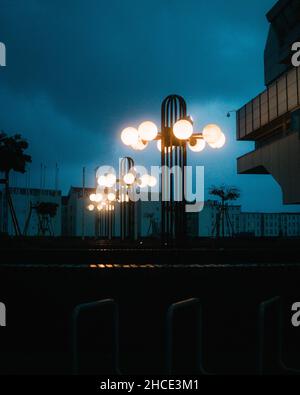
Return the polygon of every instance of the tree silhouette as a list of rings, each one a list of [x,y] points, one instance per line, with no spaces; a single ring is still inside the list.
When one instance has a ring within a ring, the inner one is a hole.
[[[233,228],[228,212],[228,202],[235,201],[239,198],[241,194],[239,189],[235,187],[222,185],[218,187],[212,186],[209,191],[210,195],[216,196],[221,200],[219,210],[217,214],[217,217],[214,229],[218,238],[220,235],[220,227],[222,231],[222,237],[225,237],[225,221],[227,222],[227,226],[229,230],[230,235],[233,235]]]
[[[21,234],[17,219],[10,194],[9,185],[9,175],[12,170],[16,172],[25,173],[26,169],[26,164],[31,162],[31,157],[23,152],[28,149],[28,144],[26,140],[25,141],[19,133],[13,136],[8,136],[5,132],[0,132],[0,172],[4,172],[4,179],[0,181],[5,185],[5,199],[4,226],[3,228],[4,232],[7,232],[8,218],[7,219],[8,211],[9,206],[14,225],[16,236]]]

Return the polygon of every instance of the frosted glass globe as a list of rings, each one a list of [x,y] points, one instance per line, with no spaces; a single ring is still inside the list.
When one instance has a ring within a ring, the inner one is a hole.
[[[126,174],[123,178],[123,179],[125,183],[125,184],[130,185],[132,185],[133,184],[135,180],[135,176],[131,173]]]
[[[148,174],[144,174],[144,176],[143,174],[139,180],[139,187],[142,188],[146,188],[149,184],[148,185],[149,181],[149,176]]]
[[[111,202],[115,201],[116,197],[115,193],[111,193],[113,192],[109,193],[107,197],[110,202]]]
[[[91,194],[89,197],[89,198],[91,202],[95,202],[96,200],[96,194]]]
[[[98,193],[95,195],[95,200],[94,201],[98,203],[102,201],[103,197],[102,194]]]
[[[139,137],[139,135],[137,129],[130,127],[125,129],[124,129],[121,134],[121,139],[124,144],[128,146],[131,146],[138,143]]]
[[[215,144],[221,138],[222,132],[220,128],[217,125],[213,124],[208,124],[203,130],[203,137],[205,141],[209,144]]]
[[[99,186],[106,186],[106,177],[103,175],[99,177],[97,181]]]
[[[148,179],[148,185],[152,188],[156,186],[157,184],[157,179],[153,176],[149,176]]]
[[[137,143],[136,144],[132,144],[131,147],[135,150],[139,151],[143,151],[148,145],[148,142],[145,142],[143,141],[139,138]]]
[[[173,128],[173,132],[175,136],[176,137],[180,140],[186,140],[190,138],[192,136],[193,132],[193,127],[192,123],[187,120],[178,120],[180,121],[176,122]]]
[[[206,145],[206,144],[205,140],[201,139],[195,139],[195,141],[193,142],[189,142],[188,145],[189,149],[194,152],[200,152],[204,150]]]
[[[152,141],[157,137],[158,133],[158,129],[154,122],[147,121],[145,122],[144,122],[139,126],[138,131],[140,138],[145,141]]]
[[[219,139],[216,143],[213,143],[209,144],[212,148],[216,149],[220,149],[221,148],[225,145],[226,141],[226,137],[224,133],[222,133],[220,138]]]
[[[105,186],[109,188],[113,187],[115,185],[116,181],[116,177],[115,175],[111,173],[106,176]]]

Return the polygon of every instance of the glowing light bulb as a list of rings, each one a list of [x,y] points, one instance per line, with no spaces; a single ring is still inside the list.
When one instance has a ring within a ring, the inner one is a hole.
[[[208,144],[214,149],[219,149],[223,147],[225,145],[226,141],[226,137],[224,133],[222,133],[220,138],[219,139],[216,143],[214,143]]]
[[[97,181],[99,186],[106,186],[106,177],[103,175],[99,176],[99,177]]]
[[[106,177],[105,186],[109,188],[113,187],[115,185],[116,181],[116,176],[113,174],[108,174]]]
[[[133,184],[135,180],[135,176],[131,173],[127,173],[123,178],[123,179],[125,183],[125,184],[130,185],[132,185]]]
[[[148,142],[145,142],[139,138],[137,143],[136,144],[132,144],[131,147],[135,150],[139,151],[143,151],[148,145]]]
[[[176,137],[180,140],[186,140],[190,138],[192,136],[193,132],[193,127],[192,123],[187,120],[180,120],[176,122],[173,128],[173,132],[175,136]]]
[[[188,143],[188,147],[189,147],[191,151],[196,152],[200,152],[204,150],[206,145],[206,144],[205,140],[201,139],[195,139]]]
[[[138,183],[140,188],[146,188],[149,184],[149,175],[147,174],[145,174],[140,177],[142,178],[140,178]]]
[[[145,122],[144,122],[139,126],[138,131],[139,134],[141,139],[145,141],[152,141],[157,137],[158,133],[158,129],[156,125],[153,122],[147,121]]]
[[[115,193],[111,192],[110,192],[107,197],[110,202],[112,202],[116,200],[116,196]]]
[[[213,124],[208,124],[203,130],[203,137],[205,141],[209,144],[214,144],[218,142],[222,135],[222,131],[221,130],[217,125]]]
[[[157,185],[157,179],[153,176],[149,176],[148,179],[148,183],[149,187],[153,188],[154,187]]]
[[[89,197],[89,198],[91,202],[95,202],[96,200],[96,194],[91,194]]]
[[[137,129],[130,127],[125,129],[124,129],[121,134],[121,139],[124,144],[128,146],[131,146],[138,143],[139,137],[139,135]]]
[[[102,194],[98,193],[95,195],[95,198],[94,202],[98,202],[97,203],[101,202],[103,198]]]
[[[87,209],[92,212],[93,211],[94,211],[95,206],[93,204],[89,204],[91,205],[88,205]]]

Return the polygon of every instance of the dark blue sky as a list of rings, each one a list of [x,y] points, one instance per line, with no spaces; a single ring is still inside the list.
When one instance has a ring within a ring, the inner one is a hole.
[[[207,123],[219,123],[228,137],[227,147],[220,151],[209,150],[201,154],[189,154],[189,163],[204,165],[206,170],[206,190],[212,184],[226,183],[239,186],[242,191],[241,203],[246,210],[281,210],[281,190],[270,176],[237,176],[236,171],[236,158],[251,149],[252,143],[236,142],[234,118],[226,119],[226,111],[240,107],[263,89],[263,51],[268,29],[265,14],[276,1],[268,0],[134,0],[0,0],[0,40],[7,46],[7,68],[0,68],[0,128],[9,133],[19,132],[29,140],[33,163],[31,167],[31,186],[39,186],[41,161],[47,166],[46,187],[54,187],[54,170],[56,161],[60,168],[60,186],[65,193],[71,185],[80,185],[82,167],[86,165],[89,185],[93,183],[93,170],[99,163],[116,165],[119,157],[132,153],[121,144],[119,135],[123,127],[130,125],[137,126],[140,120],[153,120],[159,123],[161,100],[170,93],[178,93],[186,98],[191,114],[199,131]],[[141,154],[134,154],[137,162],[144,165],[159,164],[160,157],[154,146]],[[21,186],[25,184],[25,176],[14,176],[14,182]]]

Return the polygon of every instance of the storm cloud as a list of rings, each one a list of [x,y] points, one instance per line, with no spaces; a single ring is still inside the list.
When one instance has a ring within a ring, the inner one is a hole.
[[[90,184],[92,182],[93,170],[97,164],[116,164],[119,156],[130,153],[120,143],[119,134],[123,127],[148,118],[159,123],[160,103],[167,94],[176,93],[184,96],[199,128],[208,122],[219,122],[228,137],[228,145],[221,153],[207,152],[200,157],[190,156],[191,163],[206,165],[207,183],[221,182],[239,185],[245,193],[242,202],[249,209],[268,207],[250,194],[255,190],[265,191],[268,196],[277,196],[270,208],[279,208],[281,198],[280,189],[269,176],[261,179],[236,175],[236,157],[250,149],[252,144],[235,142],[235,119],[226,119],[226,112],[241,106],[264,88],[263,73],[263,53],[268,27],[265,15],[275,0],[228,0],[129,0],[0,0],[0,39],[7,47],[7,66],[0,69],[0,128],[9,133],[19,132],[28,139],[33,160],[32,169],[32,183],[38,184],[40,163],[52,170],[57,162],[60,168],[60,185],[66,193],[70,185],[80,185],[81,166],[87,166]],[[146,154],[135,155],[140,164],[158,164],[160,155],[152,147]],[[53,171],[49,170],[47,187],[53,187]]]

